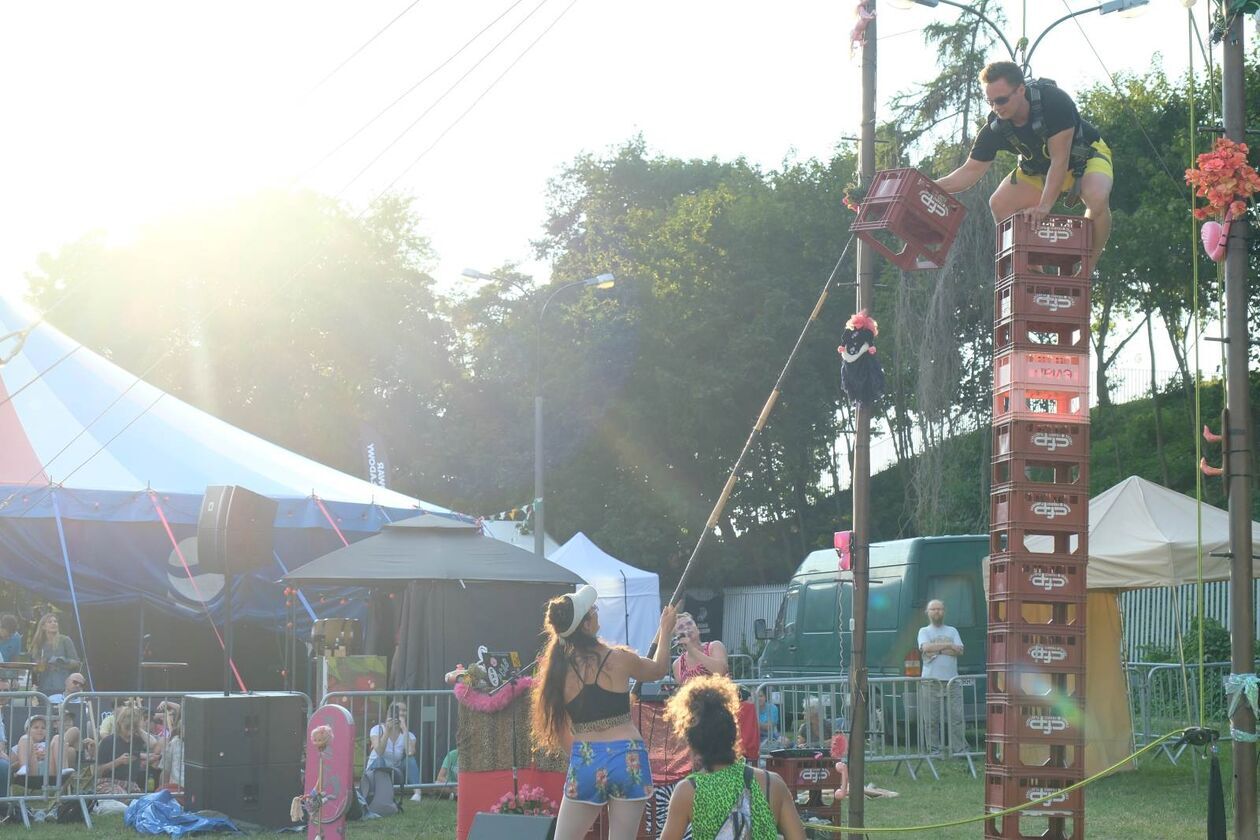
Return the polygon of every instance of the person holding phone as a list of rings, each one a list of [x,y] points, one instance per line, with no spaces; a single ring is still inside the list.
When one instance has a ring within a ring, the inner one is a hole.
[[[96,793],[112,795],[143,792],[147,779],[148,762],[151,756],[142,730],[143,718],[140,709],[129,705],[124,705],[113,712],[113,732],[101,741],[96,750]]]

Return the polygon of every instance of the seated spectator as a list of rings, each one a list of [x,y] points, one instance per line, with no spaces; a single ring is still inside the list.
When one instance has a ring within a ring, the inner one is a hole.
[[[86,687],[86,680],[82,673],[74,672],[68,675],[65,680],[62,689],[56,693],[48,696],[49,701],[54,704],[59,704],[64,703],[65,697],[75,693],[84,691]]]
[[[759,689],[757,695],[758,721],[762,740],[768,743],[777,742],[780,737],[781,712],[777,704],[768,701],[764,689]]]
[[[9,759],[9,750],[4,715],[0,713],[0,797],[8,796],[9,790],[9,779],[11,767]],[[10,691],[10,683],[7,677],[0,676],[0,691]],[[0,706],[1,711],[4,706]]]
[[[805,715],[797,730],[796,744],[798,747],[825,746],[829,744],[835,729],[834,721],[823,716],[823,707],[819,697],[811,696],[805,701]]]
[[[19,765],[15,775],[28,780],[46,777],[49,769],[48,764],[47,721],[44,715],[35,714],[28,717],[25,726],[25,733],[19,741],[16,750],[16,758]]]
[[[32,661],[36,663],[36,689],[46,694],[51,694],[61,690],[70,674],[79,669],[81,665],[75,646],[69,637],[60,634],[58,616],[53,613],[47,613],[40,620],[31,642],[30,653]]]
[[[52,739],[50,745],[50,771],[53,778],[58,778],[63,774],[78,769],[81,756],[94,756],[95,740],[91,738],[83,738],[81,730],[74,718],[76,704],[62,705],[59,717],[59,731]]]
[[[171,734],[170,738],[161,754],[160,762],[161,776],[161,788],[182,792],[184,784],[184,730],[182,718],[178,705],[171,703],[172,708],[166,711],[168,724]]]
[[[661,840],[682,840],[690,824],[692,840],[714,840],[734,808],[739,807],[749,821],[749,837],[753,840],[805,840],[804,829],[792,796],[783,780],[775,773],[753,768],[744,761],[740,753],[737,723],[739,700],[735,686],[729,679],[719,676],[701,676],[690,679],[668,702],[666,717],[679,737],[686,739],[701,770],[690,775],[676,786],[672,795]]]
[[[382,767],[388,767],[393,773],[395,784],[419,784],[419,769],[415,755],[417,738],[408,729],[405,704],[395,702],[390,705],[385,723],[373,726],[369,733],[371,750],[364,770],[369,772]]]
[[[111,734],[98,744],[96,750],[96,790],[97,794],[114,795],[143,792],[147,777],[148,764],[155,756],[150,752],[143,730],[144,720],[141,709],[133,705],[124,704],[113,712]]]
[[[458,778],[458,749],[452,749],[447,753],[435,778],[435,782],[452,786],[449,792],[450,798],[455,799],[457,795],[455,788]],[[411,799],[419,800],[419,790]]]
[[[13,614],[0,615],[0,661],[9,662],[21,660],[21,639],[18,620]]]

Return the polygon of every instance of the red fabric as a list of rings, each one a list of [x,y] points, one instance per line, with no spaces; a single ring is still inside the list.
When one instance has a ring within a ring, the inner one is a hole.
[[[737,722],[739,733],[739,739],[743,755],[755,763],[760,751],[760,731],[756,708],[754,703],[747,701],[741,703]]]
[[[632,698],[631,719],[646,742],[649,754],[649,762],[654,784],[668,784],[679,780],[692,771],[690,749],[684,740],[676,736],[664,719],[665,703],[657,701],[642,701]]]
[[[507,792],[512,789],[512,770],[476,772],[461,771],[458,776],[457,787],[458,794],[457,811],[457,840],[465,840],[472,826],[476,813],[483,811],[489,812],[494,804]],[[519,786],[540,786],[546,793],[547,797],[559,803],[563,795],[565,776],[563,772],[547,772],[534,769],[519,769]]]

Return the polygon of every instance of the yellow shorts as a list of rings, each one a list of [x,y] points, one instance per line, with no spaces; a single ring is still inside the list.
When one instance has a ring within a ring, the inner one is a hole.
[[[1087,161],[1084,171],[1085,174],[1096,173],[1102,173],[1113,179],[1112,153],[1107,144],[1101,139],[1091,144],[1097,153]],[[1017,184],[1028,184],[1034,186],[1039,190],[1043,190],[1045,186],[1045,175],[1029,175],[1016,166],[1011,175],[1011,182]],[[1062,192],[1068,192],[1075,185],[1075,176],[1069,171],[1065,177]]]

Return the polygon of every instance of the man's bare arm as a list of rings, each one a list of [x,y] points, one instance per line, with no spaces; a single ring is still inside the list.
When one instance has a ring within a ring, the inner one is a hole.
[[[980,161],[969,157],[965,163],[947,175],[936,181],[937,185],[951,194],[961,193],[975,185],[984,175],[992,165],[992,161]]]

